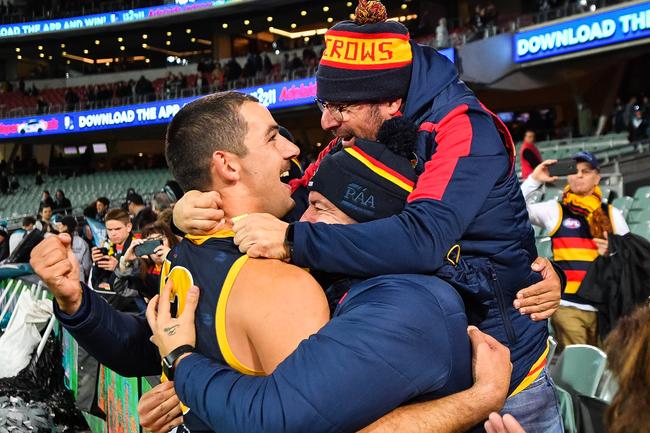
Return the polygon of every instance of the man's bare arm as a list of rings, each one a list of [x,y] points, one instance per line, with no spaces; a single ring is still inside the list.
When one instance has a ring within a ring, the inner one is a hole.
[[[268,374],[272,373],[278,365],[297,348],[301,341],[318,332],[329,320],[329,309],[327,300],[321,287],[309,273],[297,267],[277,260],[260,259],[249,259],[242,269],[237,279],[229,300],[226,314],[228,323],[252,346],[264,372]]]
[[[491,412],[500,410],[504,403],[508,390],[512,368],[509,350],[487,334],[482,333],[473,326],[468,329],[473,351],[473,365],[475,384],[469,389],[437,400],[405,406],[396,409],[359,432],[362,433],[390,433],[398,431],[402,433],[458,433],[467,431],[473,426],[485,420]]]

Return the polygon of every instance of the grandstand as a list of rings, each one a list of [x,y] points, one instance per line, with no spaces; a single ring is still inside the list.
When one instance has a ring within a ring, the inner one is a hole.
[[[4,196],[0,208],[0,219],[10,220],[16,223],[25,215],[35,215],[38,210],[38,205],[42,191],[47,190],[55,191],[61,188],[66,194],[67,198],[71,200],[74,212],[81,214],[84,208],[95,201],[99,197],[104,196],[110,199],[112,203],[119,205],[126,200],[127,190],[133,189],[149,202],[155,193],[160,192],[165,184],[171,177],[168,170],[157,170],[135,171],[121,172],[117,171],[77,176],[68,178],[60,177],[49,177],[44,184],[38,186],[34,185],[22,187],[12,195]],[[33,183],[33,177],[19,176],[18,180],[21,185],[27,185]]]

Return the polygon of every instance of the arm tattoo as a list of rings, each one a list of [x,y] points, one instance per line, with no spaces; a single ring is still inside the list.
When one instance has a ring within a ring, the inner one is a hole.
[[[164,330],[163,330],[168,336],[172,336],[175,335],[176,331],[176,329],[180,326],[177,324],[172,326],[164,328]]]

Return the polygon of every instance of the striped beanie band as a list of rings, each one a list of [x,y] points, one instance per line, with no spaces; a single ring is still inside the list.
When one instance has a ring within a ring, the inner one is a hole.
[[[407,27],[396,21],[387,21],[387,11],[380,1],[360,0],[355,12],[355,20],[339,22],[326,32],[324,37],[326,45],[317,73],[317,95],[319,99],[329,102],[366,102],[392,100],[405,97],[410,83],[413,58]]]

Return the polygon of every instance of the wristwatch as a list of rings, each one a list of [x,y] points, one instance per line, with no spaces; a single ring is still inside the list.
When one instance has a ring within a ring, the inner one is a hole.
[[[293,222],[288,225],[285,235],[285,238],[284,243],[289,253],[289,257],[288,258],[290,262],[292,261],[293,257],[294,241],[294,237],[295,223]]]
[[[178,358],[184,354],[188,353],[193,352],[195,348],[190,345],[183,345],[170,352],[167,356],[163,357],[162,362],[163,373],[164,373],[168,380],[172,381],[174,376],[175,367],[175,363]]]

